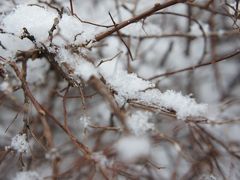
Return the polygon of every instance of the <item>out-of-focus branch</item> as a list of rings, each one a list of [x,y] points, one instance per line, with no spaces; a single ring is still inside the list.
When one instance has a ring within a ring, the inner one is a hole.
[[[191,70],[195,70],[196,69],[204,66],[211,65],[212,63],[212,61],[211,61],[204,63],[196,65],[197,66],[192,66],[181,69],[175,71],[169,72],[154,76],[148,79],[148,80],[152,80],[162,77],[176,74],[187,71]],[[239,54],[240,54],[240,49],[238,49],[232,53],[225,55],[219,58],[214,61],[216,63],[227,60],[231,60],[232,59],[228,59],[235,56]]]

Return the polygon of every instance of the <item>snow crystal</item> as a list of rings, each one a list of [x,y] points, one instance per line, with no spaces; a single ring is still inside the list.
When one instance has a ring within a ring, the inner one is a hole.
[[[15,150],[20,153],[25,153],[29,152],[29,146],[27,141],[26,140],[26,134],[18,134],[12,138],[11,144],[11,148]]]
[[[41,178],[37,172],[33,171],[25,171],[21,172],[18,172],[17,175],[12,179],[15,180],[43,180],[43,178]]]
[[[153,130],[154,128],[154,124],[150,122],[149,121],[150,116],[151,118],[151,113],[147,112],[140,111],[136,111],[127,118],[127,124],[130,129],[134,134],[138,136],[141,135],[145,134],[148,130]]]
[[[149,155],[151,147],[151,144],[148,138],[144,137],[128,136],[121,138],[114,146],[117,151],[119,158],[123,161],[127,162],[131,162],[137,160],[137,159],[145,157]]]

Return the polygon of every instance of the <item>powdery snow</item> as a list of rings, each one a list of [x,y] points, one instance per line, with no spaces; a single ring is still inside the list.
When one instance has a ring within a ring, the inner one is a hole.
[[[122,138],[121,138],[114,146],[117,152],[119,159],[125,162],[131,162],[135,161],[140,158],[146,157],[149,155],[151,147],[151,144],[149,139],[145,137],[127,136]]]

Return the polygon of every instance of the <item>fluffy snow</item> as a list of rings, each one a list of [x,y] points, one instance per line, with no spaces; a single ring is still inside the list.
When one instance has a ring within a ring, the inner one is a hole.
[[[14,178],[12,179],[15,180],[43,180],[37,172],[33,171],[25,171],[21,172],[18,172]]]
[[[116,90],[118,94],[119,95],[127,99],[130,99],[134,97],[137,92],[141,91],[154,87],[154,86],[155,85],[150,82],[137,77],[137,75],[133,73],[129,74],[128,75],[127,71],[121,70],[119,71],[117,71],[114,75],[106,77],[106,79],[112,89]]]
[[[61,20],[57,13],[53,9],[36,6],[31,6],[26,4],[24,5],[20,5],[11,13],[5,17],[4,16],[3,22],[4,30],[8,32],[14,33],[19,37],[22,33],[22,28],[25,27],[29,32],[31,34],[35,37],[37,41],[46,41],[49,35],[48,33],[52,26],[55,18],[59,18],[59,22],[58,26],[57,26],[63,39],[73,43],[75,35],[80,34],[76,39],[78,43],[82,43],[94,38],[96,31],[95,27],[90,26],[86,26],[86,24],[81,23],[76,17],[67,15],[68,14],[63,14]],[[59,45],[58,41],[53,41]]]
[[[176,115],[178,119],[185,119],[189,116],[205,116],[207,112],[207,104],[197,104],[195,100],[189,96],[183,96],[181,92],[176,92],[172,90],[168,90],[163,93],[157,89],[153,89],[155,85],[148,81],[144,80],[138,77],[133,73],[129,74],[125,71],[122,70],[117,72],[111,76],[107,76],[106,79],[110,87],[117,92],[116,100],[121,103],[125,102],[129,99],[136,100],[148,105],[154,105],[160,107],[158,108],[163,108],[176,111]]]
[[[174,110],[176,113],[177,118],[180,119],[184,120],[189,116],[193,116],[191,117],[198,116],[206,116],[208,111],[208,106],[205,104],[198,104],[194,99],[189,96],[183,96],[181,92],[176,92],[172,90],[167,90],[167,91],[163,93],[161,92],[157,89],[151,89],[144,92],[139,93],[137,99],[141,102],[147,105],[151,105],[170,110]]]
[[[22,30],[25,26],[29,32],[31,34],[35,37],[37,41],[44,41],[48,39],[48,32],[52,26],[54,18],[58,16],[56,12],[42,8],[37,6],[19,5],[13,12],[6,16],[3,20],[4,30],[8,32],[14,33],[18,36],[22,35]]]
[[[128,136],[122,138],[115,144],[115,148],[119,157],[119,159],[125,162],[131,162],[135,161],[140,158],[146,157],[149,155],[151,147],[151,144],[148,138],[144,137]]]
[[[135,111],[135,112],[128,116],[127,121],[126,121],[129,128],[136,136],[137,134],[137,136],[146,134],[149,130],[153,130],[154,128],[154,124],[150,122],[149,121],[150,116],[151,118],[151,113],[142,111]]]
[[[62,18],[59,23],[58,28],[59,26],[61,36],[63,36],[63,39],[68,41],[70,43],[74,42],[75,44],[78,43],[84,43],[89,40],[94,39],[96,31],[96,28],[92,26],[87,26],[87,25],[82,23],[75,17],[64,14],[63,14]],[[58,42],[54,41],[52,42],[57,42],[55,43],[59,44]],[[75,38],[76,35],[76,40]]]
[[[12,138],[11,145],[10,147],[20,153],[25,153],[29,152],[29,145],[27,141],[26,140],[26,134],[18,134]]]
[[[183,96],[181,92],[176,92],[172,90],[168,90],[160,95],[160,104],[164,107],[169,108],[167,109],[172,109],[176,111],[176,114],[179,119],[184,119],[188,117],[189,116],[203,116],[206,114],[207,110],[207,105],[205,104],[197,104],[195,100],[189,96]]]

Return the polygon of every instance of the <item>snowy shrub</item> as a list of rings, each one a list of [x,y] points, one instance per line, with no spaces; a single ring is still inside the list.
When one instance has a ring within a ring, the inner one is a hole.
[[[239,147],[240,89],[240,45],[239,1],[229,0],[122,0],[109,1],[85,0],[11,0],[0,2],[0,96],[1,168],[0,179],[171,179],[239,179],[240,175]]]

